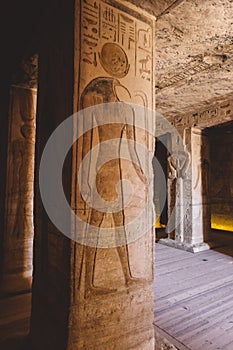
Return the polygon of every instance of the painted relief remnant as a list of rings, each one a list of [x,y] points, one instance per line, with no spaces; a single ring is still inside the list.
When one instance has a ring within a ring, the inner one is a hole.
[[[119,45],[112,43],[106,43],[103,47],[100,56],[100,61],[102,65],[106,72],[115,77],[120,78],[126,76],[128,72],[130,67],[129,65],[127,56],[125,52]]]

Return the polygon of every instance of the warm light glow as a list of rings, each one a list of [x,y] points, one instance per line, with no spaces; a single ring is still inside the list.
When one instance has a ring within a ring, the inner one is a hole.
[[[155,228],[159,229],[166,228],[166,225],[160,223],[160,217],[157,217],[155,225]]]
[[[233,217],[221,215],[219,215],[215,214],[211,216],[211,228],[214,229],[220,230],[233,232]]]

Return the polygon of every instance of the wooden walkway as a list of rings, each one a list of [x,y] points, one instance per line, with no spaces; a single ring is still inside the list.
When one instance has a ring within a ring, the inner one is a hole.
[[[155,329],[161,333],[180,350],[190,349],[193,350],[215,350],[220,349],[229,350],[233,350],[233,257],[232,259],[233,246],[226,245],[226,251],[228,255],[222,254],[224,251],[224,246],[216,248],[222,253],[212,250],[195,254],[164,246],[160,244],[156,244],[156,274],[154,287],[155,295]]]
[[[166,339],[180,350],[233,350],[233,237],[228,235],[222,240],[223,236],[212,236],[213,240],[212,245],[218,251],[212,250],[196,254],[190,253],[165,246],[160,244],[156,244],[156,275],[154,287],[155,295],[155,332],[162,340]],[[0,300],[0,349],[9,350],[26,350],[26,337],[29,331],[31,295],[26,294]],[[158,346],[159,350],[165,348],[172,349],[173,347]]]

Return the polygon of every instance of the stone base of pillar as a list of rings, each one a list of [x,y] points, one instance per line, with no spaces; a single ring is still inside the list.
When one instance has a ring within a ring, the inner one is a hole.
[[[204,242],[196,244],[189,244],[182,242],[178,242],[174,240],[168,238],[166,239],[160,239],[158,243],[175,248],[183,250],[194,253],[196,253],[208,250],[210,249],[210,246],[206,243]]]
[[[60,316],[61,310],[58,304],[55,297],[53,297],[54,306],[46,302],[44,296],[38,294],[37,299],[33,304],[33,309],[30,339],[30,349],[37,350],[45,349],[68,350],[86,350],[95,349],[108,350],[112,349],[131,350],[155,350],[155,338],[153,322],[154,318],[154,309],[152,301],[153,296],[153,292],[150,284],[143,286],[133,285],[126,290],[116,293],[112,293],[104,295],[91,295],[86,299],[79,299],[81,302],[70,307],[69,324],[69,329],[66,328],[68,323]],[[68,339],[65,337],[68,333]]]
[[[6,274],[2,276],[0,284],[0,296],[6,296],[19,294],[23,293],[30,292],[32,287],[32,272],[28,273],[28,276],[26,276],[26,273],[22,274]]]

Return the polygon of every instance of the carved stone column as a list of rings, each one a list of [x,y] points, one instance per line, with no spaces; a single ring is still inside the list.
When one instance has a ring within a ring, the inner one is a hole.
[[[211,228],[211,222],[210,195],[209,191],[210,187],[210,157],[209,142],[208,137],[202,129],[193,127],[192,130],[192,195],[192,234],[190,238],[190,243],[199,251],[209,249],[209,247],[206,241]]]
[[[183,134],[184,152],[179,155],[173,147],[173,156],[180,160],[174,167],[171,160],[170,168],[174,171],[173,177],[176,182],[175,195],[176,199],[175,208],[175,239],[161,239],[160,243],[193,252],[197,252],[209,249],[208,245],[205,241],[208,232],[210,228],[210,207],[208,203],[209,169],[209,156],[208,143],[202,130],[194,127],[188,127],[180,131],[180,134]]]
[[[6,201],[5,230],[3,240],[3,260],[1,282],[1,294],[16,294],[21,292],[30,290],[32,279],[32,247],[34,230],[33,221],[33,202],[34,170],[35,136],[35,125],[36,111],[37,89],[25,86],[12,86],[10,93],[9,125],[8,142],[8,159],[7,172]]]
[[[79,350],[94,349],[143,349],[150,350],[154,349],[153,319],[154,315],[152,283],[153,279],[154,251],[154,239],[153,228],[146,232],[142,232],[147,219],[152,216],[153,199],[153,189],[149,188],[144,174],[137,161],[137,147],[130,147],[130,141],[142,143],[153,153],[153,137],[148,136],[145,130],[139,131],[134,123],[134,109],[118,102],[128,102],[141,105],[144,110],[140,117],[143,122],[151,124],[151,133],[153,122],[145,116],[147,108],[154,108],[154,19],[133,6],[116,1],[85,0],[76,1],[74,23],[71,20],[74,8],[65,2],[55,20],[58,26],[56,31],[51,30],[46,33],[48,40],[40,55],[40,88],[37,138],[40,143],[37,150],[39,160],[48,138],[58,125],[74,112],[96,105],[99,109],[91,114],[93,128],[87,131],[80,137],[66,160],[63,170],[63,183],[67,199],[74,213],[89,225],[84,233],[78,224],[72,232],[72,240],[64,236],[56,227],[56,222],[52,223],[43,209],[39,195],[38,182],[39,163],[37,164],[36,223],[32,319],[31,328],[31,345],[33,349]],[[122,199],[126,200],[127,192],[120,183],[124,179],[130,181],[137,193],[127,211],[123,206],[116,212],[98,210],[85,200],[89,196],[93,196],[92,189],[95,180],[99,195],[107,202],[114,201],[120,193]],[[138,232],[131,232],[132,236],[139,234],[138,239],[121,241],[118,234],[121,228],[138,216],[137,211],[142,206],[146,206],[146,213],[137,228]],[[122,144],[128,144],[130,161],[121,158],[120,154],[98,168],[103,159],[104,141],[110,141],[110,150],[119,152]],[[105,228],[111,228],[116,242],[115,247],[105,240],[106,246],[99,246],[101,230]],[[96,244],[84,244],[75,238],[91,235],[91,226],[97,229]],[[76,129],[84,128],[87,118],[91,116],[86,110],[74,126],[74,135]],[[91,158],[88,166],[82,168],[81,174],[82,194],[77,173],[89,153]],[[110,114],[108,108],[98,107],[104,103],[115,103],[115,115]],[[59,156],[59,145],[54,150],[54,157]],[[94,151],[96,145],[100,145],[96,156]],[[53,203],[59,212],[59,203]],[[98,169],[96,177],[94,169]]]
[[[174,239],[175,237],[175,218],[174,211],[176,200],[176,194],[177,182],[176,169],[173,164],[171,156],[169,155],[167,160],[168,162],[168,169],[167,178],[168,176],[167,183],[167,193],[168,213],[168,217],[169,219],[168,224],[166,230],[168,233],[168,238],[170,239]]]

